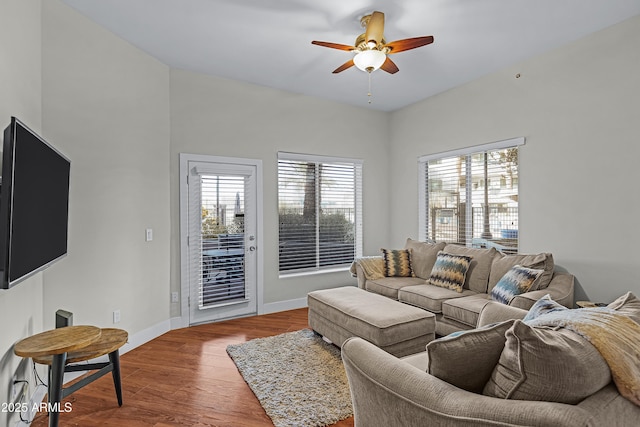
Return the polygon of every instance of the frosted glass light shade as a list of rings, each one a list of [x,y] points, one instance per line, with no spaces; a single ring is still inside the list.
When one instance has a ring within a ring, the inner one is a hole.
[[[377,50],[366,50],[358,53],[353,59],[356,67],[363,71],[372,72],[380,68],[386,59],[386,55],[382,52]]]

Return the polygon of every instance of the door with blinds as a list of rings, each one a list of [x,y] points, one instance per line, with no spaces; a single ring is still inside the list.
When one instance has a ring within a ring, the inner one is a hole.
[[[188,163],[188,238],[189,324],[196,324],[257,313],[257,268],[256,255],[258,248],[256,218],[257,202],[256,165],[234,163],[193,161]]]

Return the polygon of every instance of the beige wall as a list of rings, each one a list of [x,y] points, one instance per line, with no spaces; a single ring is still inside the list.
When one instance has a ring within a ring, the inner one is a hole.
[[[559,49],[513,66],[393,113],[391,117],[391,205],[406,207],[392,210],[390,225],[394,243],[398,246],[407,235],[417,235],[417,156],[521,136],[526,137],[526,144],[520,151],[520,235],[522,252],[552,251],[558,264],[576,275],[579,284],[577,297],[607,302],[629,289],[640,293],[637,270],[640,253],[640,228],[633,226],[640,216],[640,199],[638,195],[640,146],[638,142],[640,133],[640,85],[637,80],[640,73],[640,16],[627,21]]]
[[[309,291],[354,282],[347,272],[282,279],[278,279],[277,151],[360,158],[364,159],[363,174],[364,187],[371,190],[364,195],[364,223],[366,252],[375,253],[388,239],[387,227],[388,219],[387,162],[388,116],[384,113],[342,105],[322,100],[229,80],[177,70],[171,70],[171,148],[172,290],[180,290],[178,174],[179,153],[201,154],[262,159],[264,172],[264,302],[268,303],[304,298]],[[172,316],[180,315],[178,304],[173,304]]]
[[[11,116],[16,116],[36,132],[41,132],[41,29],[40,25],[41,9],[39,0],[0,0],[0,131],[9,124]],[[26,336],[43,331],[43,297],[42,272],[8,290],[0,290],[0,402],[10,402],[10,384],[15,373],[18,379],[27,379],[33,384],[33,380],[29,367],[18,367],[21,359],[13,355],[13,344]],[[20,418],[15,414],[0,411],[0,425],[13,425]],[[1,132],[0,141],[4,138]]]
[[[42,75],[43,130],[46,137],[71,159],[69,249],[67,257],[44,272],[44,326],[53,326],[54,314],[59,307],[73,312],[75,324],[91,324],[103,327],[113,326],[112,311],[121,310],[121,321],[117,326],[126,329],[132,335],[169,319],[169,71],[168,67],[103,29],[56,0],[43,2]],[[145,242],[145,228],[154,229],[154,241]]]

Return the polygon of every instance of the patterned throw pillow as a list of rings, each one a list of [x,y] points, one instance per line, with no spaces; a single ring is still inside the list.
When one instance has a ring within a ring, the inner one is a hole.
[[[430,275],[429,284],[454,290],[461,293],[465,282],[466,275],[473,257],[468,256],[451,254],[441,251],[437,255],[436,261]]]
[[[411,262],[411,249],[390,250],[382,248],[382,252],[384,261],[384,273],[386,277],[415,277],[414,274]]]
[[[520,265],[515,265],[501,278],[491,292],[491,298],[494,300],[508,305],[514,297],[521,294],[529,291],[536,280],[541,276],[544,271],[543,269],[535,269],[524,267]]]
[[[551,298],[550,294],[546,294],[537,301],[533,305],[523,319],[522,319],[525,323],[538,317],[545,314],[557,311],[569,310],[568,308],[558,303]]]

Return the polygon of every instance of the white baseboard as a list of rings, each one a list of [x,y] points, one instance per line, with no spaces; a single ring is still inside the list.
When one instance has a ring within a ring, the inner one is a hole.
[[[258,314],[267,314],[307,307],[307,297],[301,298],[264,304]]]
[[[171,330],[183,328],[189,326],[188,321],[185,325],[182,317],[178,316],[179,317],[174,317],[170,319],[170,324]]]

